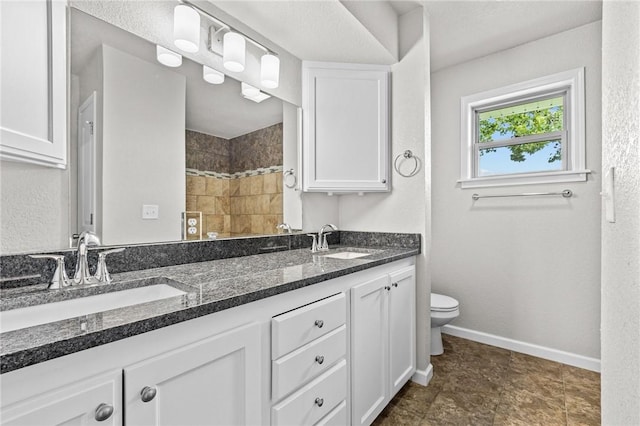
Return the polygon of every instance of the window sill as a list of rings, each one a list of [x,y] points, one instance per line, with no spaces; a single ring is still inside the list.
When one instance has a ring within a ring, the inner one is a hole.
[[[554,183],[577,182],[586,181],[587,177],[591,170],[578,170],[574,171],[565,171],[542,173],[537,173],[514,175],[484,177],[458,180],[461,189],[487,187],[510,186],[521,185]]]

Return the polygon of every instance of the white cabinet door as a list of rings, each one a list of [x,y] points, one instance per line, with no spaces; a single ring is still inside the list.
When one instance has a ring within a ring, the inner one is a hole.
[[[66,426],[95,425],[115,426],[122,425],[122,373],[120,369],[106,374],[94,377],[60,388],[53,392],[48,392],[10,406],[2,408],[2,424],[8,426],[23,426],[62,425]]]
[[[304,119],[303,154],[303,190],[318,192],[377,192],[389,190],[389,78],[390,68],[385,66],[305,62],[303,66],[303,109]]]
[[[125,387],[125,423],[129,425],[166,425],[189,426],[261,424],[261,355],[261,345],[260,324],[252,323],[214,336],[188,346],[152,358],[124,369]]]
[[[67,90],[66,59],[66,0],[34,0],[30,1],[0,1],[0,61],[2,65],[0,76],[0,108],[2,112],[0,120],[0,158],[62,168],[66,167],[67,146],[66,141],[66,94]]]
[[[390,274],[391,284],[391,290],[389,294],[389,355],[391,387],[390,392],[391,399],[416,371],[416,329],[415,306],[415,268],[412,266]]]
[[[351,291],[352,299],[351,322],[351,363],[352,385],[351,393],[352,401],[352,425],[369,425],[384,408],[388,401],[388,386],[389,380],[388,357],[388,299],[387,294],[390,290],[388,275],[378,278],[353,287]]]

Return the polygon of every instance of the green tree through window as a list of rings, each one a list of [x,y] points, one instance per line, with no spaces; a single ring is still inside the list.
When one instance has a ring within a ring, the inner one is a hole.
[[[532,135],[539,135],[563,130],[563,105],[555,105],[547,108],[536,108],[530,111],[505,114],[496,114],[497,110],[486,113],[481,113],[479,117],[479,143],[493,142],[497,140],[515,138]],[[526,143],[506,146],[511,151],[510,160],[516,162],[522,162],[526,160],[525,154],[531,155],[541,150],[550,143],[553,150],[548,159],[549,164],[561,160],[562,156],[561,149],[562,145],[560,140],[551,139],[546,141]],[[495,152],[497,148],[481,148],[480,155],[491,152]]]

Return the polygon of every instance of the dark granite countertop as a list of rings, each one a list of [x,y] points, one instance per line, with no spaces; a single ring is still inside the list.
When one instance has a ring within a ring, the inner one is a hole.
[[[114,283],[85,287],[74,287],[58,291],[47,291],[44,285],[40,285],[4,290],[0,302],[0,310],[5,311],[16,308],[119,290],[156,284],[167,284],[181,290],[186,294],[158,300],[6,332],[0,334],[0,374],[69,354],[265,298],[373,267],[419,254],[419,247],[373,247],[334,246],[329,252],[314,255],[307,248],[178,265],[113,274]],[[334,259],[323,255],[342,251],[368,252],[367,256],[354,259]]]

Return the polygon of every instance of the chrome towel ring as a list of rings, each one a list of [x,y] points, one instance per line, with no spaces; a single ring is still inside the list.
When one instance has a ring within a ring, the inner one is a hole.
[[[403,154],[395,157],[394,164],[394,168],[396,172],[400,175],[404,177],[411,177],[416,175],[420,171],[422,163],[420,159],[410,150],[405,150]],[[414,166],[412,170],[408,173],[403,173],[400,169],[400,165],[406,160],[411,160],[411,158],[414,162]]]
[[[283,179],[284,185],[288,188],[295,188],[297,184],[297,177],[296,177],[293,169],[290,169],[283,172]]]

